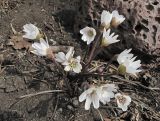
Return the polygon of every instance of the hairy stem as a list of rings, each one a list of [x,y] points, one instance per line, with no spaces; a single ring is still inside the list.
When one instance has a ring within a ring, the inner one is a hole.
[[[98,31],[98,34],[94,44],[91,50],[88,61],[87,62],[84,70],[86,71],[92,60],[95,53],[96,49],[99,44],[101,36],[102,36],[102,32],[100,31]]]

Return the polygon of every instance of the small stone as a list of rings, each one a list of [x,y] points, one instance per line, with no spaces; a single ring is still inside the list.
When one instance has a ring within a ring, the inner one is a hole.
[[[72,104],[73,102],[73,104],[76,108],[79,104],[79,100],[78,102],[77,98],[74,98]]]
[[[73,110],[74,109],[73,106],[69,105],[67,105],[67,107],[69,110]]]
[[[58,112],[61,112],[61,114],[63,110],[64,109],[60,108],[59,107]]]

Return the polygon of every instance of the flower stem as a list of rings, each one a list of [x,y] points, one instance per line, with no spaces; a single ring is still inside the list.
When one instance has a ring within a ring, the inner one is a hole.
[[[90,46],[87,46],[86,49],[85,56],[84,54],[83,62],[85,62],[88,52],[89,54]]]
[[[94,44],[91,50],[88,61],[87,62],[84,70],[86,71],[91,62],[93,58],[93,56],[96,57],[94,56],[97,46],[99,45],[100,39],[102,35],[102,32],[100,31],[98,31],[98,35]]]

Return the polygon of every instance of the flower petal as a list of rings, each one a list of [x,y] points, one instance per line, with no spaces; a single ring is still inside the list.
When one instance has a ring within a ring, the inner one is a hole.
[[[77,63],[76,67],[74,68],[73,69],[74,72],[76,73],[80,73],[81,72],[82,66],[80,63]]]
[[[35,25],[31,24],[27,24],[23,26],[23,30],[25,33],[26,34],[22,36],[25,38],[32,39],[36,39],[37,35],[38,37],[39,31],[39,30]]]
[[[87,97],[87,91],[84,91],[79,97],[79,101],[81,102],[85,100]]]
[[[74,53],[74,47],[71,47],[67,53],[66,56],[66,58],[68,61],[73,57]]]
[[[62,52],[57,53],[59,54],[55,54],[55,60],[60,63],[64,63],[66,61],[66,57],[64,53]]]
[[[101,14],[101,24],[109,25],[112,19],[112,13],[108,12],[110,11],[103,10]]]
[[[99,98],[97,94],[92,94],[92,100],[94,108],[97,109],[99,108]]]
[[[90,96],[87,96],[85,104],[85,110],[89,110],[90,108],[91,103],[92,101]]]
[[[71,69],[72,68],[68,65],[66,66],[65,66],[64,70],[66,71],[70,71]]]

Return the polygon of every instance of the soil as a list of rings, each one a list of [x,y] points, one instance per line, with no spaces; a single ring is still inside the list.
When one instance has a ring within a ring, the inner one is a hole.
[[[76,0],[0,0],[0,55],[3,55],[3,60],[0,59],[2,61],[0,75],[0,121],[101,121],[101,115],[105,121],[160,121],[160,98],[159,94],[160,82],[160,58],[155,58],[147,62],[146,58],[142,59],[142,63],[145,62],[142,67],[144,71],[140,75],[138,79],[131,79],[135,82],[137,82],[141,85],[135,85],[123,83],[119,83],[116,81],[120,89],[130,94],[135,100],[131,105],[127,112],[123,112],[120,110],[111,106],[103,106],[99,110],[92,109],[89,111],[84,111],[84,103],[78,103],[78,97],[81,93],[79,86],[81,86],[76,82],[81,80],[75,80],[68,78],[64,78],[59,68],[51,61],[44,57],[39,57],[30,53],[26,50],[16,50],[7,44],[11,35],[13,34],[10,25],[11,23],[16,30],[20,32],[24,24],[31,23],[36,25],[44,31],[49,39],[53,39],[57,45],[63,45],[74,46],[77,55],[82,55],[81,53],[85,51],[85,44],[80,40],[80,36],[74,33],[74,26],[76,11],[80,1]],[[47,90],[67,90],[67,92],[46,93],[46,94],[34,96],[27,98],[19,99],[20,96],[39,92]],[[50,45],[54,45],[54,41],[49,41]],[[106,56],[104,52],[103,56],[98,57],[101,59]]]

